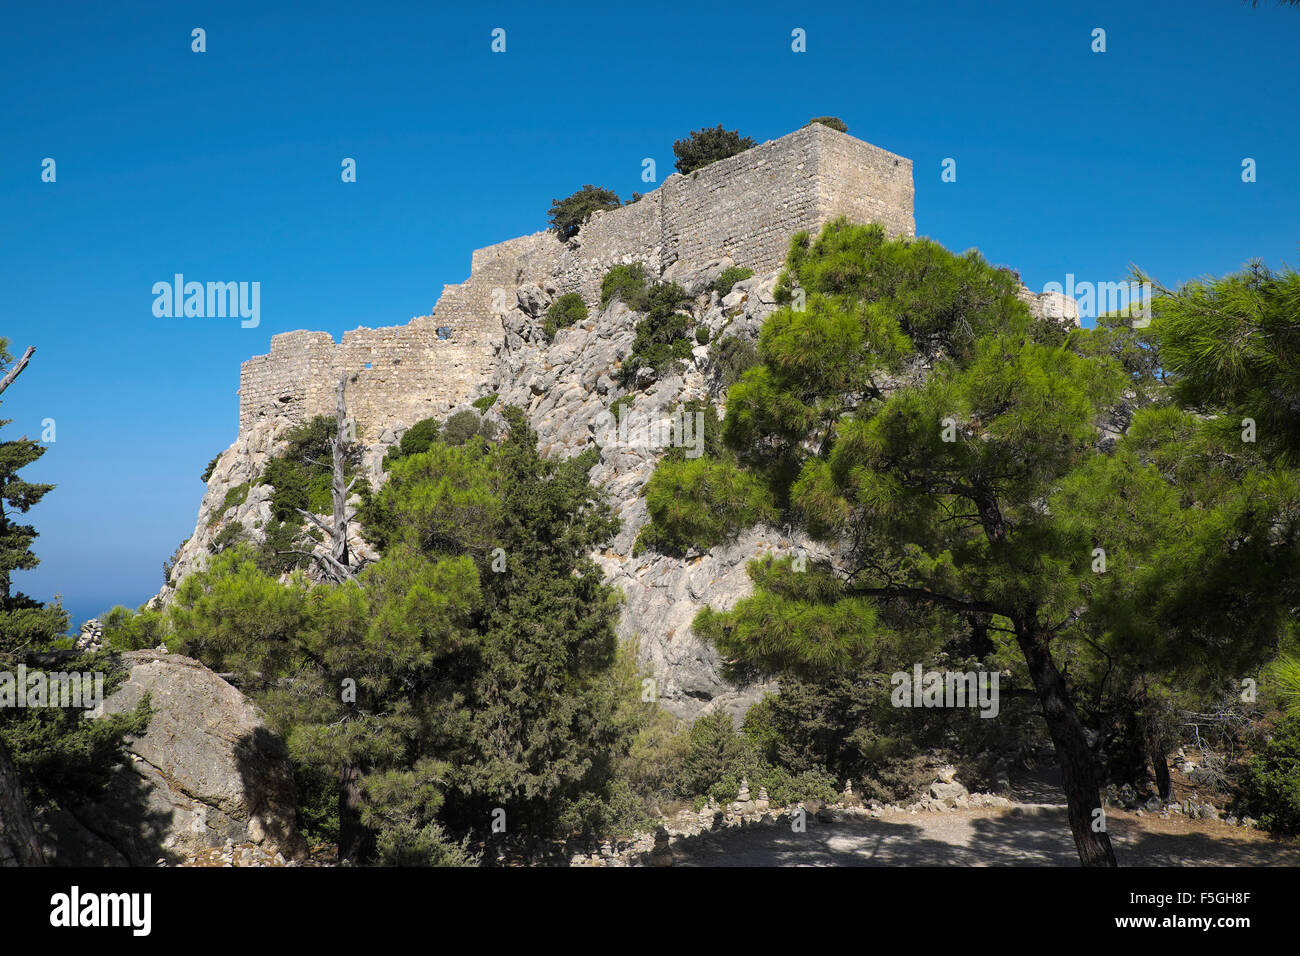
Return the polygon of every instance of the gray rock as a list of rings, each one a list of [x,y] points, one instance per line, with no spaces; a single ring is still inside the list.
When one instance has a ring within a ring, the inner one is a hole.
[[[540,318],[551,304],[551,297],[537,285],[533,283],[525,283],[516,289],[516,295],[519,306],[522,311],[534,319]]]
[[[295,859],[306,851],[296,828],[294,784],[284,742],[267,728],[259,710],[236,689],[198,662],[182,656],[136,651],[121,655],[130,676],[94,714],[130,712],[147,692],[155,710],[145,734],[128,742],[129,761],[114,771],[104,796],[42,819],[49,859],[61,865],[94,865],[108,862],[147,866],[160,857],[177,858],[200,849],[251,841]]]

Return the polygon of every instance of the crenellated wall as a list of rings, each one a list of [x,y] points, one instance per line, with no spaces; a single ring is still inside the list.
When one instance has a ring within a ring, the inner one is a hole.
[[[635,203],[594,215],[571,242],[562,243],[548,230],[474,251],[468,280],[445,287],[432,315],[413,318],[409,325],[349,331],[338,344],[327,333],[298,331],[273,335],[269,354],[249,359],[241,368],[240,429],[265,416],[284,415],[297,422],[332,412],[338,377],[344,370],[357,379],[348,386],[348,405],[362,439],[373,439],[383,428],[441,414],[468,399],[487,380],[503,337],[500,315],[515,305],[515,288],[527,281],[562,292],[579,292],[594,306],[604,274],[614,264],[640,262],[655,276],[678,262],[694,268],[725,256],[761,275],[780,267],[791,237],[800,230],[815,230],[837,216],[882,223],[891,235],[914,235],[912,161],[816,123],[684,176],[675,173]],[[450,328],[450,338],[439,339],[437,328]]]

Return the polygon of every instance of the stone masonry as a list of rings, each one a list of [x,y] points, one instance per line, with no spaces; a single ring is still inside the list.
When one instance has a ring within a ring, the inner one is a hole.
[[[528,281],[555,293],[578,292],[595,307],[603,274],[614,264],[640,262],[656,277],[671,269],[695,269],[725,257],[762,275],[779,267],[795,232],[815,229],[839,215],[861,222],[880,222],[891,235],[914,235],[912,162],[825,126],[813,124],[687,175],[674,174],[635,203],[592,216],[575,239],[563,244],[548,230],[474,251],[469,280],[445,287],[432,315],[415,317],[406,326],[349,330],[337,344],[327,332],[293,331],[272,336],[269,354],[250,358],[241,368],[240,429],[280,415],[298,423],[333,410],[338,377],[349,373],[348,402],[362,441],[372,440],[385,428],[443,414],[484,388],[504,338],[501,315],[514,305],[514,289]]]

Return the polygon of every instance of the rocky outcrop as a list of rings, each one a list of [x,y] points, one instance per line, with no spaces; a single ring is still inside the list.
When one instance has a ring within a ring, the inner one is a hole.
[[[152,651],[135,651],[121,655],[129,678],[94,711],[94,716],[132,711],[147,693],[154,711],[145,735],[128,741],[126,765],[116,767],[102,797],[41,816],[39,823],[48,861],[56,865],[152,865],[161,859],[173,862],[204,848],[224,846],[228,841],[253,843],[295,859],[305,851],[296,827],[292,772],[284,742],[267,728],[260,711],[239,691],[194,659]]]
[[[17,772],[4,745],[0,742],[0,867],[29,866],[43,865],[44,861]]]
[[[618,629],[623,640],[636,641],[641,660],[655,680],[660,701],[674,714],[688,720],[719,707],[738,717],[769,687],[734,687],[723,678],[718,653],[691,633],[691,621],[705,604],[724,611],[751,592],[746,564],[765,554],[788,554],[802,550],[811,559],[832,557],[829,552],[803,537],[760,526],[719,547],[678,558],[654,553],[632,554],[637,535],[648,521],[643,489],[667,448],[671,415],[686,400],[708,399],[722,415],[725,397],[719,390],[712,345],[732,335],[756,340],[764,320],[775,308],[776,271],[737,282],[724,298],[710,289],[715,279],[735,261],[723,256],[693,268],[678,260],[661,275],[697,297],[692,307],[697,326],[708,329],[710,345],[698,345],[679,370],[650,378],[634,391],[618,425],[610,412],[615,400],[628,395],[617,374],[632,346],[639,315],[617,300],[548,339],[543,330],[545,312],[561,291],[553,281],[524,282],[499,297],[501,333],[485,377],[473,395],[441,416],[470,408],[470,397],[499,395],[487,415],[501,425],[500,408],[510,404],[524,409],[538,434],[542,454],[569,457],[595,446],[601,454],[591,474],[622,520],[622,532],[593,557],[624,598]],[[220,457],[210,478],[194,534],[182,549],[172,575],[174,583],[205,564],[217,535],[233,521],[257,542],[270,516],[270,487],[253,483],[243,498],[230,491],[257,480],[270,457],[282,451],[293,421],[283,416],[257,418]],[[391,418],[366,423],[359,433],[379,436],[364,449],[363,467],[375,485],[383,482],[382,459],[412,422]],[[1039,314],[1044,314],[1041,299],[1022,289],[1022,298]],[[366,543],[354,535],[352,553],[374,557]],[[169,599],[170,586],[159,597]]]

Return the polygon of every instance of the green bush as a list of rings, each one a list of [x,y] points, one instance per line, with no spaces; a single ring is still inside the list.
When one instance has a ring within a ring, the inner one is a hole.
[[[219,453],[213,457],[207,465],[201,476],[201,480],[205,483],[209,480],[221,456],[221,453]]]
[[[496,401],[499,395],[494,393],[480,397],[471,403],[473,407],[481,411],[486,412]]]
[[[226,494],[221,509],[222,513],[232,507],[236,507],[242,504],[246,501],[250,489],[250,485],[247,481],[238,485],[231,487]]]
[[[719,160],[738,154],[756,145],[755,140],[749,137],[742,137],[735,131],[726,131],[720,124],[714,128],[706,128],[693,131],[687,139],[677,140],[672,147],[676,158],[676,168],[679,173],[688,174]]]
[[[474,411],[464,410],[449,417],[442,430],[441,442],[451,446],[463,445],[473,437],[482,433],[484,421]]]
[[[1265,828],[1278,834],[1293,835],[1300,833],[1300,714],[1292,714],[1279,721],[1270,740],[1246,761],[1238,777],[1234,809],[1238,814],[1254,816]]]
[[[747,337],[730,336],[715,341],[710,353],[716,375],[722,388],[728,388],[737,381],[746,370],[759,364],[759,356],[755,343]]]
[[[301,508],[316,514],[329,513],[332,509],[332,452],[330,441],[337,428],[334,416],[320,415],[305,424],[292,429],[286,437],[288,445],[283,454],[270,460],[257,482],[272,485],[274,489],[271,500],[273,518],[278,521],[300,526],[304,519],[297,509]],[[345,475],[350,478],[360,463],[361,445],[352,442],[345,450]],[[364,495],[369,485],[362,480],[355,491]]]
[[[626,394],[616,399],[609,407],[609,411],[614,417],[616,421],[621,419],[624,414],[626,414],[624,410],[629,408],[633,405],[635,396],[632,394]]]
[[[811,768],[796,772],[764,760],[751,740],[734,729],[731,717],[723,711],[716,711],[698,718],[688,733],[688,747],[679,772],[679,790],[682,795],[713,799],[722,804],[737,798],[742,780],[746,781],[752,798],[757,798],[760,789],[765,789],[772,805],[780,807],[811,799],[832,800],[836,797],[835,779],[822,768]]]
[[[384,470],[388,471],[393,461],[427,451],[431,444],[439,440],[441,431],[441,422],[434,418],[427,418],[419,421],[404,432],[398,445],[391,448],[386,455],[383,464]]]
[[[606,308],[615,298],[620,298],[628,307],[638,311],[644,311],[641,307],[647,282],[644,266],[639,263],[616,265],[610,268],[602,280],[600,303],[602,309]]]
[[[218,554],[239,543],[247,540],[246,530],[242,522],[232,521],[225,525],[209,544],[209,551],[213,554]]]
[[[165,612],[150,609],[146,606],[137,611],[118,605],[101,618],[104,630],[103,640],[106,646],[118,651],[153,649],[165,643],[169,632]]]
[[[544,326],[544,333],[548,339],[552,339],[558,330],[584,320],[588,317],[588,310],[580,294],[576,293],[566,293],[558,298],[547,311]]]
[[[690,334],[691,317],[679,311],[690,302],[691,296],[681,287],[671,283],[659,283],[647,288],[641,298],[641,310],[647,315],[636,325],[636,334],[631,351],[625,360],[620,375],[620,380],[629,385],[635,382],[636,372],[643,367],[649,367],[661,375],[674,361],[690,358],[692,346]]]
[[[561,240],[567,240],[578,234],[580,227],[593,212],[619,207],[621,202],[617,194],[612,191],[590,185],[584,185],[582,189],[563,199],[553,201],[549,216],[549,221],[553,230]]]
[[[713,288],[718,294],[720,298],[729,294],[736,283],[752,277],[754,273],[752,269],[734,266],[723,271],[713,284]]]
[[[806,125],[821,124],[843,133],[847,133],[848,127],[843,121],[836,117],[830,116],[813,117]]]
[[[760,522],[775,522],[777,511],[769,489],[757,478],[730,461],[701,457],[692,459],[664,457],[647,483],[645,495],[651,521],[638,536],[635,551],[650,547],[670,553],[681,553],[691,546],[706,549],[721,544],[741,529]]]
[[[710,333],[707,327],[703,326],[696,327],[695,336],[695,340],[698,345],[707,345],[710,340]]]

